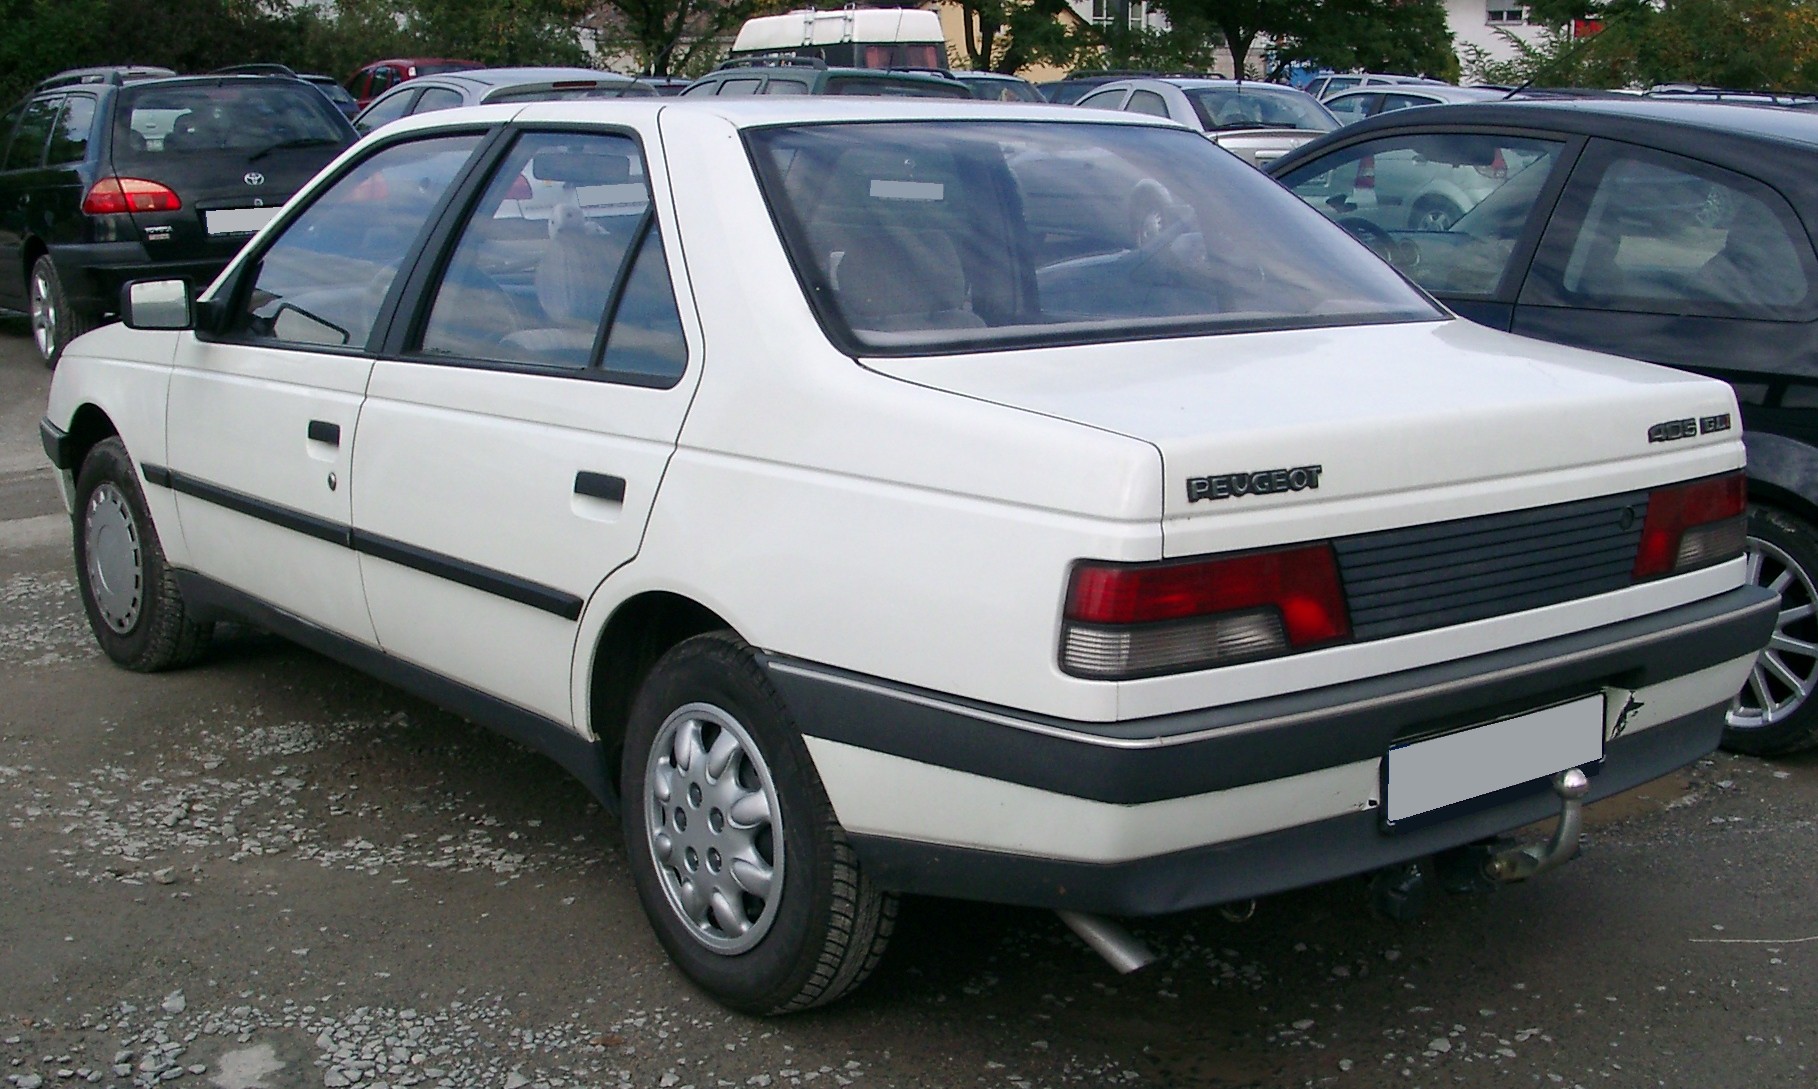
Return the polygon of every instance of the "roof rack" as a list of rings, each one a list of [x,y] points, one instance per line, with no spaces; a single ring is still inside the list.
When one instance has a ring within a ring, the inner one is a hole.
[[[274,75],[298,78],[297,73],[287,65],[273,62],[259,62],[257,63],[247,63],[225,66],[213,70],[208,74],[215,75]]]
[[[1811,93],[1717,87],[1686,83],[1657,84],[1643,93],[1646,97],[1657,98],[1690,97],[1719,100],[1738,100],[1776,104],[1785,104],[1818,100],[1818,96]]]
[[[741,68],[762,67],[794,67],[824,69],[829,67],[825,61],[819,58],[801,56],[793,54],[764,54],[729,59],[716,66],[715,71]]]
[[[120,65],[66,70],[41,81],[35,86],[34,92],[66,86],[87,85],[110,85],[117,86],[129,81],[176,76],[176,72],[171,69],[157,66],[137,65]]]

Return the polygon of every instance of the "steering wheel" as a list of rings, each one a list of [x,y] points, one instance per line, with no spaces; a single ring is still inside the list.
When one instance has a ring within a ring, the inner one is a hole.
[[[1351,215],[1339,218],[1335,222],[1378,255],[1386,260],[1392,259],[1395,247],[1395,240],[1386,230],[1362,216]]]

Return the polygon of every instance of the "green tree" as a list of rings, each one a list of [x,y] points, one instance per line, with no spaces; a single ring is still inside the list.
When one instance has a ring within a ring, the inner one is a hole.
[[[1217,37],[1231,56],[1236,76],[1262,75],[1260,63],[1251,65],[1250,55],[1258,37],[1277,33],[1296,24],[1300,3],[1295,0],[1158,0],[1157,5],[1165,13],[1176,32],[1191,37]]]
[[[1461,72],[1442,0],[1319,0],[1296,9],[1275,35],[1277,63],[1297,62],[1330,67],[1341,71],[1353,69],[1423,75],[1455,82]]]

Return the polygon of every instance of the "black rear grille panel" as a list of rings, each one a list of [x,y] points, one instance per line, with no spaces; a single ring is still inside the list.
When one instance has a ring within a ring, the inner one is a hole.
[[[1412,633],[1555,604],[1628,587],[1648,504],[1645,491],[1341,538],[1333,541],[1356,639],[1365,640]]]

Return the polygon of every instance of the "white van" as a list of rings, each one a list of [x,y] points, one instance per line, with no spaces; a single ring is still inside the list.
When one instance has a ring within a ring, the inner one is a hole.
[[[751,18],[740,28],[730,56],[781,54],[817,57],[830,65],[871,68],[947,68],[946,44],[939,17],[934,11],[909,8],[860,9],[851,7],[836,11],[797,10],[786,14]]]

